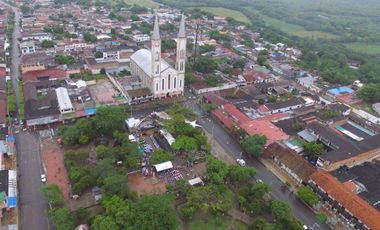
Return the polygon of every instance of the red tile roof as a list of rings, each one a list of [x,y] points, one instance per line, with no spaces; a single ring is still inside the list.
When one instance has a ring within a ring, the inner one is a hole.
[[[67,76],[67,72],[63,70],[57,69],[49,69],[45,70],[40,70],[30,71],[23,74],[22,77],[24,82],[29,81],[38,81],[38,78],[43,77],[47,77],[47,75],[50,79],[54,78],[60,80],[64,80]]]
[[[276,141],[285,140],[286,140],[290,137],[279,128],[273,124],[268,120],[264,118],[265,119],[260,119],[244,122],[240,127],[246,131],[250,136],[257,134],[264,135],[267,137],[267,142],[266,144],[267,146]]]
[[[5,95],[1,95],[0,98],[0,124],[5,124],[5,120],[7,113],[7,111],[6,104],[7,106],[6,97]]]
[[[377,210],[362,199],[350,191],[341,183],[334,177],[326,172],[321,170],[317,170],[314,174],[311,175],[310,179],[314,181],[315,183],[332,197],[369,228],[374,230],[376,229],[380,229],[380,214]]]
[[[2,77],[6,76],[6,72],[5,68],[0,68],[0,77]]]
[[[252,69],[247,69],[249,70],[245,70],[242,75],[245,79],[248,82],[261,81],[266,80],[270,78],[267,74],[256,71]]]
[[[213,110],[212,113],[226,128],[231,129],[234,125],[234,121],[224,114],[223,113],[219,108],[217,108]]]
[[[250,119],[243,113],[239,110],[232,104],[225,104],[222,106],[222,110],[224,110],[228,115],[232,117],[234,121],[241,124],[245,122],[250,121]]]

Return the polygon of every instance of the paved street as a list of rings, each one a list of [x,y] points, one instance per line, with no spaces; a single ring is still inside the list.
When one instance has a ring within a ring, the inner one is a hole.
[[[46,230],[48,229],[48,219],[46,214],[47,208],[47,203],[46,201],[40,192],[40,188],[41,184],[40,177],[42,170],[39,141],[37,135],[26,132],[21,132],[16,135],[16,142],[18,162],[19,188],[20,225],[20,229],[23,230],[31,229]]]

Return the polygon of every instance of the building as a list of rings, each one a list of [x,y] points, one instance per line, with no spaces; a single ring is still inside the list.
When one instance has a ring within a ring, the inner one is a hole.
[[[70,113],[74,112],[74,108],[71,102],[67,89],[62,87],[58,87],[60,88],[55,89],[57,96],[58,103],[59,109],[62,115],[63,114]]]
[[[185,21],[184,16],[182,16],[177,41],[176,65],[174,69],[171,65],[161,58],[161,40],[159,32],[158,17],[156,16],[154,25],[153,34],[151,38],[151,50],[145,49],[140,49],[131,56],[131,61],[130,65],[132,75],[137,75],[142,81],[143,86],[149,88],[155,98],[159,98],[171,96],[182,95],[184,91],[184,78],[185,72],[186,50],[186,40]]]
[[[145,42],[150,40],[150,36],[146,34],[137,34],[133,36],[132,39],[133,41],[138,42]]]
[[[323,200],[324,204],[328,206],[330,211],[337,217],[346,223],[349,228],[362,230],[369,229],[379,229],[380,223],[380,214],[377,210],[351,191],[330,174],[321,170],[318,170],[310,176],[309,185],[321,198]]]
[[[287,101],[270,103],[265,105],[271,112],[272,114],[277,113],[288,112],[302,107],[303,105],[303,101],[299,98],[295,98]]]
[[[32,41],[25,41],[20,44],[20,49],[23,55],[24,54],[29,54],[34,53],[36,52],[36,48],[34,42]]]
[[[272,122],[267,119],[263,118],[265,119],[259,119],[247,121],[243,123],[240,127],[241,128],[245,130],[248,135],[252,136],[256,134],[266,136],[267,140],[266,146],[267,145],[269,145],[277,141],[286,140],[290,137],[287,134],[282,131],[279,127],[275,126]]]

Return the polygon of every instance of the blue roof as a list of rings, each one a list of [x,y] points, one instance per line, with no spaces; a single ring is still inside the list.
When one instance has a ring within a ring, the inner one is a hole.
[[[6,137],[6,141],[10,142],[14,142],[14,136],[12,135],[7,135]]]
[[[333,88],[334,89],[329,89],[328,92],[334,95],[339,95],[345,93],[353,93],[353,90],[351,88],[344,86],[343,87]]]
[[[96,113],[96,108],[86,108],[85,110],[85,114],[86,116],[93,115]]]
[[[17,197],[8,197],[7,200],[7,207],[10,208],[16,207],[17,203]]]

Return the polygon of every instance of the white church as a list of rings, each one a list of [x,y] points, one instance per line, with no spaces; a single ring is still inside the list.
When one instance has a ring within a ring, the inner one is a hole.
[[[184,91],[185,61],[186,61],[186,41],[185,20],[183,14],[181,19],[177,41],[176,61],[175,68],[174,68],[161,57],[161,40],[159,30],[158,18],[156,14],[154,24],[153,33],[151,37],[151,50],[145,49],[141,49],[135,52],[130,58],[130,67],[132,75],[137,76],[141,79],[143,87],[149,88],[154,98],[158,98],[182,95]]]

